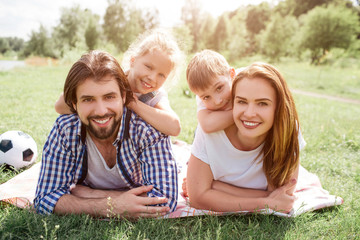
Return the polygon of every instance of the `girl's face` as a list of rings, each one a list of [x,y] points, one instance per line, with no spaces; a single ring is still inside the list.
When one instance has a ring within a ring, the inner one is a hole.
[[[238,135],[255,144],[259,145],[264,141],[267,134],[273,125],[276,106],[276,95],[275,91],[269,82],[261,78],[253,78],[255,79],[243,78],[236,86],[234,100],[233,113],[234,121],[238,129]]]
[[[136,57],[132,58],[129,71],[128,78],[130,86],[133,92],[143,94],[147,93],[152,92],[159,89],[164,83],[167,78],[171,72],[173,67],[172,63],[168,55],[159,50],[156,49],[151,52],[149,52],[141,56]]]

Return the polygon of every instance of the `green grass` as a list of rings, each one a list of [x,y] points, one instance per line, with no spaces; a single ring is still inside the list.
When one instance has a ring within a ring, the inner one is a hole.
[[[102,221],[85,216],[41,216],[30,211],[8,206],[0,206],[0,239],[202,239],[360,239],[360,105],[343,103],[342,102],[294,94],[303,134],[307,144],[301,156],[301,163],[305,168],[319,176],[324,188],[332,194],[343,197],[345,201],[343,205],[301,215],[290,219],[273,216],[257,215],[212,217],[208,216],[164,220],[144,219],[134,222],[125,220],[119,221]],[[28,133],[37,141],[39,156],[43,145],[57,115],[53,106],[61,91],[69,66],[59,67],[29,67],[0,73],[0,133],[10,130],[18,129]],[[360,74],[358,69],[345,69],[326,67],[314,67],[304,63],[292,63],[278,64],[292,88],[355,99],[360,99]],[[192,94],[186,95],[187,86],[183,76],[177,87],[172,88],[169,94],[171,105],[181,118],[182,124],[182,132],[178,138],[191,144],[197,123],[195,100]],[[0,181],[4,182],[18,173],[0,172]]]

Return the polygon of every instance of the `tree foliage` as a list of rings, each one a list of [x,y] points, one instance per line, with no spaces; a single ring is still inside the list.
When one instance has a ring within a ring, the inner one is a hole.
[[[104,33],[109,41],[117,47],[119,51],[123,52],[127,49],[131,42],[135,39],[138,34],[155,27],[159,23],[157,10],[150,10],[144,11],[136,8],[131,5],[131,1],[119,0],[112,0],[114,1],[109,1],[109,5],[106,10],[103,27]]]
[[[36,33],[36,31],[32,31],[30,38],[31,39],[27,42],[23,52],[23,55],[26,57],[32,55],[47,57],[56,57],[56,56],[53,50],[53,43],[50,37],[50,35],[47,29],[42,25],[40,25],[39,29]]]
[[[246,24],[247,30],[251,33],[255,35],[257,34],[266,27],[266,23],[269,21],[271,14],[270,8],[268,4],[269,3],[264,2],[258,5],[252,6],[251,6],[247,13],[246,22]]]
[[[229,22],[229,36],[228,55],[228,59],[231,61],[238,59],[246,55],[247,52],[249,48],[249,43],[247,39],[247,31],[245,18],[247,9],[238,9],[235,13],[231,18]]]
[[[309,49],[311,51],[312,63],[317,64],[324,55],[333,48],[341,48],[345,49],[349,47],[352,42],[355,38],[359,30],[359,23],[357,14],[350,9],[343,7],[332,5],[327,6],[329,7],[318,7],[310,11],[306,16],[304,24],[302,28],[301,47],[305,49]]]
[[[227,49],[228,45],[229,32],[228,25],[228,19],[226,15],[224,13],[220,18],[215,28],[212,39],[213,41],[214,50],[219,51],[223,51]]]
[[[94,20],[90,20],[86,29],[85,34],[85,38],[86,44],[89,50],[91,50],[95,49],[98,44],[101,32],[101,30],[98,25]]]
[[[56,54],[60,57],[63,56],[64,52],[75,48],[80,45],[86,46],[88,42],[90,44],[95,44],[96,42],[93,38],[99,35],[99,16],[93,13],[87,9],[81,9],[79,5],[75,5],[70,8],[62,8],[60,20],[58,25],[54,27],[52,34],[53,40],[58,53]],[[89,28],[91,28],[96,32],[89,33]],[[88,44],[88,48],[95,47],[93,46],[89,46]],[[88,33],[86,33],[88,29]]]
[[[198,46],[200,38],[201,20],[202,13],[201,12],[202,7],[200,1],[196,0],[186,0],[184,5],[182,9],[182,13],[181,18],[184,23],[190,30],[194,40],[193,44],[192,51],[195,52],[199,49],[199,46]]]
[[[286,56],[295,47],[292,45],[293,41],[293,37],[295,34],[297,27],[298,29],[298,24],[296,18],[293,16],[288,16],[282,17],[279,13],[273,16],[271,22],[267,26],[265,30],[261,36],[261,49],[263,54],[268,57],[273,61],[278,61],[282,56]]]
[[[20,38],[16,37],[6,37],[4,38],[0,38],[0,52],[1,54],[5,54],[7,52],[11,52],[11,51],[15,52],[19,52],[23,50],[24,46],[24,40]]]

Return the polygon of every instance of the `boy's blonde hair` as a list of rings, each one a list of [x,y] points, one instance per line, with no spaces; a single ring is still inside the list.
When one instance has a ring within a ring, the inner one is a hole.
[[[189,87],[191,91],[206,90],[209,86],[212,80],[219,76],[225,76],[230,73],[230,67],[228,63],[224,57],[220,54],[214,51],[206,49],[194,55],[190,61],[187,67],[186,73],[186,77]]]
[[[169,56],[172,65],[172,69],[167,79],[166,84],[167,86],[171,82],[173,86],[175,84],[181,70],[181,67],[183,63],[184,55],[180,49],[177,42],[170,31],[163,29],[153,29],[145,32],[139,35],[135,41],[133,42],[125,53],[122,61],[122,65],[124,69],[129,70],[130,66],[131,59],[142,56],[146,54],[155,50],[161,51]]]

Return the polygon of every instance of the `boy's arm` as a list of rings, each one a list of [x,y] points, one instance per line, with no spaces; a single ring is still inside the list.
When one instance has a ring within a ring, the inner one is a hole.
[[[69,107],[65,102],[63,93],[62,92],[59,98],[56,102],[55,105],[55,109],[57,113],[62,114],[72,114],[72,113]]]
[[[222,130],[228,127],[232,124],[234,123],[232,112],[232,108],[231,110],[221,111],[214,111],[206,109],[204,109],[199,111],[197,115],[198,121],[201,127],[205,133],[210,133]]]
[[[150,106],[136,99],[136,100],[129,104],[129,108],[134,111],[143,119],[150,124],[159,131],[167,135],[172,136],[178,136],[181,130],[180,121],[177,115],[171,108],[168,104],[165,104],[160,102],[153,107]]]

